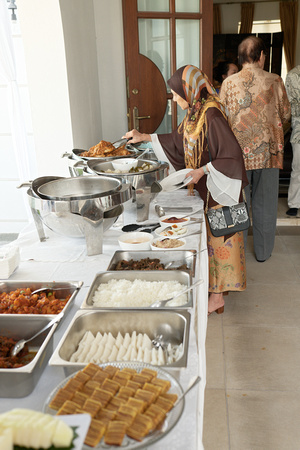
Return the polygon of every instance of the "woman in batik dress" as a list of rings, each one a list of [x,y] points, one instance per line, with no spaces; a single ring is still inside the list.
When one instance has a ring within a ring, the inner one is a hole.
[[[182,122],[176,130],[169,134],[149,134],[139,133],[136,129],[126,133],[126,138],[132,138],[129,142],[134,143],[151,140],[153,149],[159,159],[166,159],[177,171],[186,168],[192,169],[187,176],[193,176],[188,188],[188,193],[192,194],[194,188],[198,191],[206,206],[216,208],[222,205],[230,206],[242,200],[242,190],[248,183],[241,149],[227,122],[227,116],[216,92],[205,74],[195,66],[189,65],[178,69],[168,81],[175,102],[187,112]],[[208,223],[206,223],[209,264],[209,288],[208,315],[215,311],[219,313],[224,311],[224,295],[231,291],[243,291],[246,287],[246,277],[243,233],[237,233],[224,237],[215,237],[211,234]],[[164,151],[165,158],[161,156]]]

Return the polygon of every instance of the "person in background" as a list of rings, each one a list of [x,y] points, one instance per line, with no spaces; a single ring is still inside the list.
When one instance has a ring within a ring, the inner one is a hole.
[[[290,106],[282,78],[278,75],[265,71],[264,66],[266,54],[266,48],[262,39],[253,36],[249,36],[241,42],[238,48],[239,65],[242,65],[242,70],[224,80],[220,94],[220,98],[229,113],[229,123],[242,149],[249,183],[245,190],[248,203],[250,206],[250,186],[251,188],[251,199],[254,253],[257,261],[264,262],[270,257],[274,248],[277,214],[279,178],[279,171],[283,164],[284,140],[283,125],[290,120]],[[245,246],[247,235],[245,232]]]
[[[175,102],[187,112],[182,122],[176,130],[169,134],[145,134],[132,130],[126,133],[125,138],[132,138],[129,142],[134,143],[151,140],[153,149],[160,160],[163,152],[176,171],[187,167],[191,169],[187,176],[193,176],[188,192],[193,193],[193,186],[198,191],[206,207],[207,197],[207,183],[210,191],[208,206],[217,208],[221,205],[231,205],[240,201],[242,188],[248,183],[243,160],[241,149],[228,124],[225,111],[212,85],[205,74],[195,66],[189,65],[179,68],[168,81]],[[214,311],[221,313],[224,309],[224,295],[230,291],[243,291],[246,287],[246,279],[243,237],[242,233],[238,233],[225,237],[213,237],[207,224],[207,237],[209,264],[209,290],[208,315]],[[209,157],[208,146],[211,154],[211,162]]]
[[[292,132],[290,141],[292,146],[293,153],[292,166],[292,170],[290,179],[290,183],[288,191],[288,204],[289,208],[286,212],[287,215],[292,216],[297,216],[298,209],[300,208],[300,64],[291,70],[287,75],[285,85],[287,93],[291,106],[291,120]]]
[[[223,81],[228,77],[238,72],[238,70],[239,70],[237,66],[234,62],[227,60],[223,61],[221,61],[214,67],[213,72],[214,86],[218,94],[219,94]]]

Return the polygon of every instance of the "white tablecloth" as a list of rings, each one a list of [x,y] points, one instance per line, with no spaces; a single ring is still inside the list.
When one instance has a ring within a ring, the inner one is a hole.
[[[120,229],[112,228],[104,233],[103,250],[102,255],[87,256],[84,238],[74,239],[59,236],[49,230],[45,230],[49,238],[46,242],[40,242],[33,223],[24,230],[14,244],[19,246],[21,257],[20,265],[8,280],[53,281],[83,281],[84,284],[67,314],[55,332],[53,346],[57,345],[75,313],[81,305],[97,272],[105,271],[114,253],[118,248],[117,238],[120,234]],[[205,222],[201,224],[202,231],[201,235],[192,236],[187,238],[187,248],[199,250],[197,262],[195,280],[201,278],[205,282],[194,290],[194,307],[191,313],[192,317],[191,324],[187,368],[177,371],[176,375],[184,390],[188,386],[190,378],[198,374],[202,377],[197,389],[196,388],[187,395],[183,413],[177,425],[160,441],[151,446],[152,450],[180,449],[199,450],[203,448],[202,439],[204,392],[206,379],[205,362],[205,343],[207,320],[207,298],[208,260],[207,256]],[[27,398],[2,398],[0,402],[0,413],[4,412],[16,407],[27,407],[37,410],[42,410],[46,399],[51,392],[65,377],[63,369],[48,365],[44,371],[34,390]],[[160,193],[155,201],[150,206],[149,221],[156,222],[158,218],[154,210],[155,202],[165,206],[192,206],[195,212],[201,207],[202,201],[198,196],[188,198],[186,189],[170,193]],[[203,217],[203,213],[197,213],[194,217]],[[128,219],[128,214],[123,216],[124,223],[124,216]],[[134,216],[131,222],[135,222]]]

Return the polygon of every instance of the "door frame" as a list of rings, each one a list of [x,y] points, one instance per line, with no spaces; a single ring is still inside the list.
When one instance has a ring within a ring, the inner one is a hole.
[[[209,78],[212,79],[213,63],[213,0],[199,0],[200,13],[191,13],[175,12],[175,0],[169,0],[169,12],[159,12],[137,11],[137,0],[122,0],[123,23],[124,31],[124,44],[127,102],[128,129],[131,129],[133,122],[132,118],[133,102],[131,94],[132,89],[138,85],[139,80],[138,71],[131,70],[139,50],[138,19],[142,18],[149,19],[169,19],[170,23],[170,43],[171,47],[170,52],[171,73],[176,72],[176,48],[175,44],[176,34],[176,19],[195,19],[200,21],[200,43],[199,47],[200,51],[199,57],[200,65],[200,69],[204,71]],[[172,129],[177,129],[177,104],[172,101]],[[172,93],[167,93],[167,99],[172,99]]]

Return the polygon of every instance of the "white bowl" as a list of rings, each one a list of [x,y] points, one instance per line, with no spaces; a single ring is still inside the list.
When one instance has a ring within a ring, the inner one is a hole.
[[[164,250],[162,251],[169,250],[180,250],[184,248],[186,244],[186,240],[182,238],[175,239],[173,238],[165,238],[164,237],[160,238],[154,239],[152,243],[151,244],[151,249],[154,250]],[[170,245],[175,245],[175,241],[178,241],[182,242],[182,245],[175,247],[157,247],[155,244],[160,241],[168,241]]]
[[[122,250],[150,250],[151,248],[151,244],[153,240],[153,236],[149,233],[145,232],[130,232],[126,233],[123,233],[118,239],[119,244]]]
[[[119,170],[125,172],[129,172],[130,169],[133,168],[137,167],[139,161],[133,158],[119,158],[121,159],[112,160],[111,162],[115,170]]]
[[[174,221],[173,221],[169,219],[175,218],[180,219],[185,216],[182,214],[175,214],[171,215],[166,215],[161,217],[160,219],[160,223],[162,227],[165,227],[170,226],[174,224],[178,225],[179,227],[184,225],[190,222],[190,217],[188,217],[184,218],[182,222],[179,222],[174,219]],[[168,220],[167,222],[164,220]]]

